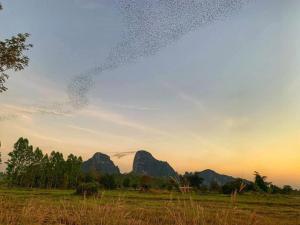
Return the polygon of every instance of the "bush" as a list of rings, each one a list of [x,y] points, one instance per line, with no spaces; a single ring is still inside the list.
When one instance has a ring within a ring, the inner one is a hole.
[[[76,190],[76,194],[83,195],[88,195],[86,196],[94,195],[98,193],[98,184],[94,182],[91,182],[87,183],[82,183],[77,186]]]
[[[129,188],[130,187],[130,183],[131,183],[129,178],[127,176],[123,181],[123,187],[125,188]]]
[[[103,176],[100,179],[100,184],[106,189],[113,190],[111,189],[116,189],[117,187],[116,181],[114,175],[111,175],[107,174]]]

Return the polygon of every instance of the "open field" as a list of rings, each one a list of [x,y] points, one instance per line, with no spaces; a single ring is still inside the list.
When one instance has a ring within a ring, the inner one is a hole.
[[[134,224],[138,224],[142,225],[147,224],[183,225],[187,224],[196,225],[206,225],[210,224],[223,225],[241,224],[282,225],[300,225],[300,196],[264,195],[259,195],[251,194],[238,196],[236,200],[228,196],[217,194],[184,194],[154,191],[150,193],[140,193],[136,191],[106,191],[97,197],[84,199],[79,196],[74,196],[73,191],[65,190],[16,189],[10,189],[2,188],[0,191],[0,225],[13,224],[70,224],[74,225],[89,224]]]

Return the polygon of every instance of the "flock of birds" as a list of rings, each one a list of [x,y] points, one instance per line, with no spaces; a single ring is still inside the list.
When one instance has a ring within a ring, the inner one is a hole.
[[[175,42],[188,33],[219,20],[222,20],[241,10],[245,5],[254,0],[113,0],[119,9],[125,25],[125,32],[121,41],[109,51],[110,52],[103,62],[97,66],[72,78],[67,88],[68,100],[54,103],[42,106],[37,106],[41,112],[49,112],[49,114],[59,115],[70,114],[79,110],[87,106],[89,102],[88,94],[95,84],[95,78],[105,72],[113,70],[129,63],[133,63],[142,58],[156,54],[163,48]],[[0,116],[0,121],[9,119],[12,117]]]
[[[115,0],[117,6],[120,10],[127,28],[123,40],[113,47],[103,63],[88,71],[73,78],[68,87],[67,91],[69,98],[68,107],[73,110],[79,110],[88,104],[88,93],[94,86],[94,78],[107,71],[113,70],[123,65],[133,63],[139,59],[156,54],[162,48],[175,42],[186,34],[218,20],[222,20],[231,15],[238,12],[242,7],[252,0]],[[58,107],[65,107],[66,103]]]

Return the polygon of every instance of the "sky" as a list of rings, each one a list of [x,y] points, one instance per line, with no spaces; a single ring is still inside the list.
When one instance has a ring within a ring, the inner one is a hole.
[[[153,13],[146,3],[124,12],[124,8],[119,8],[124,0],[26,0],[2,0],[4,10],[0,14],[1,40],[21,32],[31,33],[30,41],[34,46],[28,53],[30,64],[25,70],[17,73],[11,72],[7,83],[8,91],[0,95],[0,132],[2,158],[6,160],[9,152],[19,137],[27,137],[32,145],[48,153],[53,150],[80,155],[86,160],[96,152],[108,153],[123,172],[131,171],[134,154],[119,159],[113,156],[116,152],[135,151],[141,149],[149,150],[156,158],[169,162],[178,172],[212,169],[223,174],[252,179],[254,171],[258,171],[278,185],[289,184],[300,188],[300,39],[300,4],[298,0],[267,0],[249,1],[241,7],[194,28],[180,26],[180,36],[169,32],[178,23],[184,23],[185,14],[177,19],[151,14],[146,22],[135,21],[134,12],[144,7]],[[73,87],[77,77],[86,74],[89,82],[87,86],[75,86],[80,92],[86,87],[89,91],[84,94],[87,100],[83,105],[74,105],[70,98],[69,86]],[[112,56],[124,60],[113,68],[99,71]],[[116,53],[124,41],[135,40],[134,44],[130,43]]]

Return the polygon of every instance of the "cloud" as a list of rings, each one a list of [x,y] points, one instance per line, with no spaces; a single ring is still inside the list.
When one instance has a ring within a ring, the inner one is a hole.
[[[130,105],[120,104],[112,103],[108,103],[109,105],[114,106],[120,108],[131,110],[140,111],[156,111],[160,109],[157,108],[148,107],[142,106]]]
[[[112,134],[109,133],[105,131],[106,132],[101,132],[97,130],[85,127],[83,127],[75,125],[67,125],[67,127],[73,130],[76,130],[81,132],[84,133],[92,135],[99,137],[102,137],[106,139],[117,140],[123,140],[127,142],[133,143],[137,141],[136,140],[132,138],[126,137],[128,136],[123,136]]]
[[[70,116],[71,114],[57,110],[54,109],[56,108],[50,107],[48,108],[40,106],[19,105],[6,104],[2,104],[1,107],[0,117],[0,121],[13,120],[20,118],[27,119],[27,120],[31,118],[31,115],[40,114],[45,115],[45,114],[49,115],[58,116]]]
[[[192,105],[196,108],[202,111],[204,111],[207,109],[204,104],[200,99],[195,97],[181,89],[176,86],[175,85],[168,82],[163,82],[162,84],[163,86],[171,91],[178,97],[182,100]]]
[[[112,123],[116,125],[126,127],[145,132],[150,132],[156,134],[163,135],[167,135],[167,133],[158,129],[154,128],[148,126],[129,119],[122,115],[114,112],[109,111],[105,111],[99,108],[91,107],[88,108],[90,109],[84,109],[77,114],[82,115],[88,117],[92,117],[104,121]]]
[[[197,109],[204,110],[205,108],[204,104],[198,99],[184,92],[180,91],[179,90],[178,95],[182,100],[183,100],[189,103],[190,103],[196,107]]]
[[[119,159],[127,156],[132,155],[136,153],[136,151],[130,151],[126,152],[121,152],[113,153],[112,157],[117,157]]]

